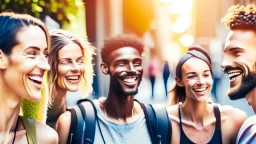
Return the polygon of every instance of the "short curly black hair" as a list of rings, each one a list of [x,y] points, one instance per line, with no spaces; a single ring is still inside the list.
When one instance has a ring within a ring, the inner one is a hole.
[[[236,5],[229,8],[227,15],[222,18],[221,22],[223,22],[230,30],[241,29],[247,29],[251,30],[256,31],[256,8],[254,4],[249,4],[245,6],[243,5]]]
[[[101,48],[101,57],[103,62],[107,64],[109,64],[107,59],[111,52],[112,52],[117,49],[128,46],[137,49],[140,55],[142,55],[142,53],[144,50],[144,46],[142,42],[135,36],[131,35],[118,35],[104,40],[104,42]]]

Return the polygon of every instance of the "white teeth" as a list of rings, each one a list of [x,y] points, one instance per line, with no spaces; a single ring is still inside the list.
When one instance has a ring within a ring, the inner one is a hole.
[[[42,81],[42,77],[36,76],[33,76],[29,77],[29,78],[35,81],[43,82]]]
[[[241,74],[241,71],[240,70],[236,71],[238,70],[232,70],[234,71],[230,71],[229,70],[228,75],[230,79],[234,77],[235,76],[237,76]]]
[[[128,83],[132,83],[136,81],[136,78],[130,78],[132,77],[129,78],[125,78],[124,81]]]
[[[66,78],[69,80],[78,80],[79,78],[79,76],[67,76]]]
[[[201,92],[206,90],[208,88],[206,87],[204,88],[193,89],[197,92]]]

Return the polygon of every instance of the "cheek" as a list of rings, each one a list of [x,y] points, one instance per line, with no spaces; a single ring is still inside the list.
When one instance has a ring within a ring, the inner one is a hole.
[[[191,79],[193,80],[189,80],[185,83],[188,83],[186,85],[189,87],[191,87],[197,83],[197,80]]]
[[[80,66],[80,70],[83,74],[85,71],[85,66],[83,65]]]
[[[27,61],[29,60],[26,61],[26,60],[22,62],[15,62],[17,63],[13,62],[13,67],[20,70],[20,72],[25,74],[30,72],[37,66],[35,61],[29,61],[31,60]]]
[[[64,76],[68,73],[69,69],[68,67],[62,66],[58,66],[58,75],[60,76]]]

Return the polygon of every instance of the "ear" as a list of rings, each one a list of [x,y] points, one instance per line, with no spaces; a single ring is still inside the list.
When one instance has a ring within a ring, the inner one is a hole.
[[[109,70],[107,65],[105,63],[101,63],[100,67],[102,72],[106,75],[109,74]]]
[[[8,59],[7,57],[1,49],[0,50],[0,69],[6,69],[7,65]]]
[[[177,77],[175,77],[176,83],[178,86],[183,87],[184,87],[184,85],[181,79]]]

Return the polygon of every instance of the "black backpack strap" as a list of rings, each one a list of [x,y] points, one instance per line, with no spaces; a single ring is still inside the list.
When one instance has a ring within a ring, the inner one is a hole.
[[[158,143],[165,144],[169,144],[171,141],[172,133],[171,129],[172,129],[166,109],[164,106],[155,107],[149,104],[145,104],[141,103],[137,100],[134,101],[136,101],[140,104],[144,112],[148,129],[150,134],[151,139],[153,144],[160,144]]]
[[[157,139],[156,137],[156,140],[158,144],[161,140],[161,144],[170,144],[172,135],[172,129],[170,121],[165,107],[163,106],[156,107],[152,106],[154,110],[157,120],[156,135]]]
[[[78,104],[78,105],[82,112],[83,117],[85,121],[85,130],[83,140],[84,138],[84,143],[87,144],[92,144],[94,141],[95,134],[96,120],[96,110],[94,104],[91,100],[87,99],[84,99],[78,102],[81,104]]]
[[[76,105],[74,106],[70,109],[69,110],[71,113],[71,121],[70,128],[69,132],[68,141],[67,143],[74,144],[81,144],[83,143],[82,139],[83,135],[83,130],[85,125],[83,117],[79,107]]]
[[[152,105],[145,105],[142,103],[140,103],[141,106],[143,110],[145,117],[147,126],[151,139],[152,143],[154,144],[156,140],[155,136],[156,130],[156,122],[157,122],[154,110],[153,109],[151,106]]]

